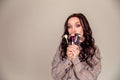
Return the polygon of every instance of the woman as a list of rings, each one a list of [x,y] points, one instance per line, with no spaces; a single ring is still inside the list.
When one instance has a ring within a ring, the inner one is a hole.
[[[97,80],[97,78],[101,70],[101,62],[100,53],[98,48],[95,44],[95,41],[92,35],[92,32],[89,24],[85,16],[81,13],[76,13],[71,15],[67,18],[67,19],[64,26],[64,32],[62,38],[65,35],[71,35],[80,34],[80,41],[79,39],[80,44],[76,45],[77,44],[69,44],[68,46],[66,39],[64,38],[62,40],[58,50],[57,51],[53,59],[52,64],[52,75],[54,79],[55,80]]]

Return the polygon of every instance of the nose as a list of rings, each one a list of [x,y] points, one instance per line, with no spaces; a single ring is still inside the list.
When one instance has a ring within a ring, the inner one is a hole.
[[[72,34],[75,34],[76,32],[76,28],[72,28]]]

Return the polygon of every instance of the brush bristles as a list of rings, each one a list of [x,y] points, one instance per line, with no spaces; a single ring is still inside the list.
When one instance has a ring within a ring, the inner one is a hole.
[[[64,36],[67,40],[68,36],[68,35],[64,35]]]

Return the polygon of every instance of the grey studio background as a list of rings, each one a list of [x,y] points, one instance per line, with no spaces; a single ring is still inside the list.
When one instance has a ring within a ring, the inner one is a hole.
[[[81,12],[82,13],[86,16],[91,26],[96,42],[100,49],[102,58],[102,70],[98,80],[120,80],[120,47],[120,35],[119,37],[120,31],[120,1],[118,0],[0,0],[0,80],[53,80],[51,76],[51,62],[58,46],[60,42],[62,33],[63,33],[63,26],[66,19],[70,14],[75,13]]]

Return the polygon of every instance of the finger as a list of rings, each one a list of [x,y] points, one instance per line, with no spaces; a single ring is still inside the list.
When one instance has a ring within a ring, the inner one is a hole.
[[[71,48],[69,48],[71,49],[67,51],[67,55],[73,55],[74,57],[74,54],[77,54],[77,51]]]
[[[67,55],[71,55],[73,53],[71,52],[67,52]]]
[[[67,49],[68,55],[70,53],[71,55],[71,53],[76,55],[79,54],[80,51],[79,50],[78,48],[77,50],[78,46],[74,46],[76,45],[72,46],[70,45]]]
[[[75,57],[79,55],[79,50],[74,49],[70,50],[72,51],[73,57]]]
[[[74,56],[75,55],[71,54],[69,55],[68,56],[69,60],[70,59],[74,58]]]
[[[79,46],[75,45],[69,45],[69,48],[73,48],[77,50],[79,50]]]
[[[68,51],[74,53],[72,52],[76,52],[78,50],[76,48],[72,47],[70,47]]]

